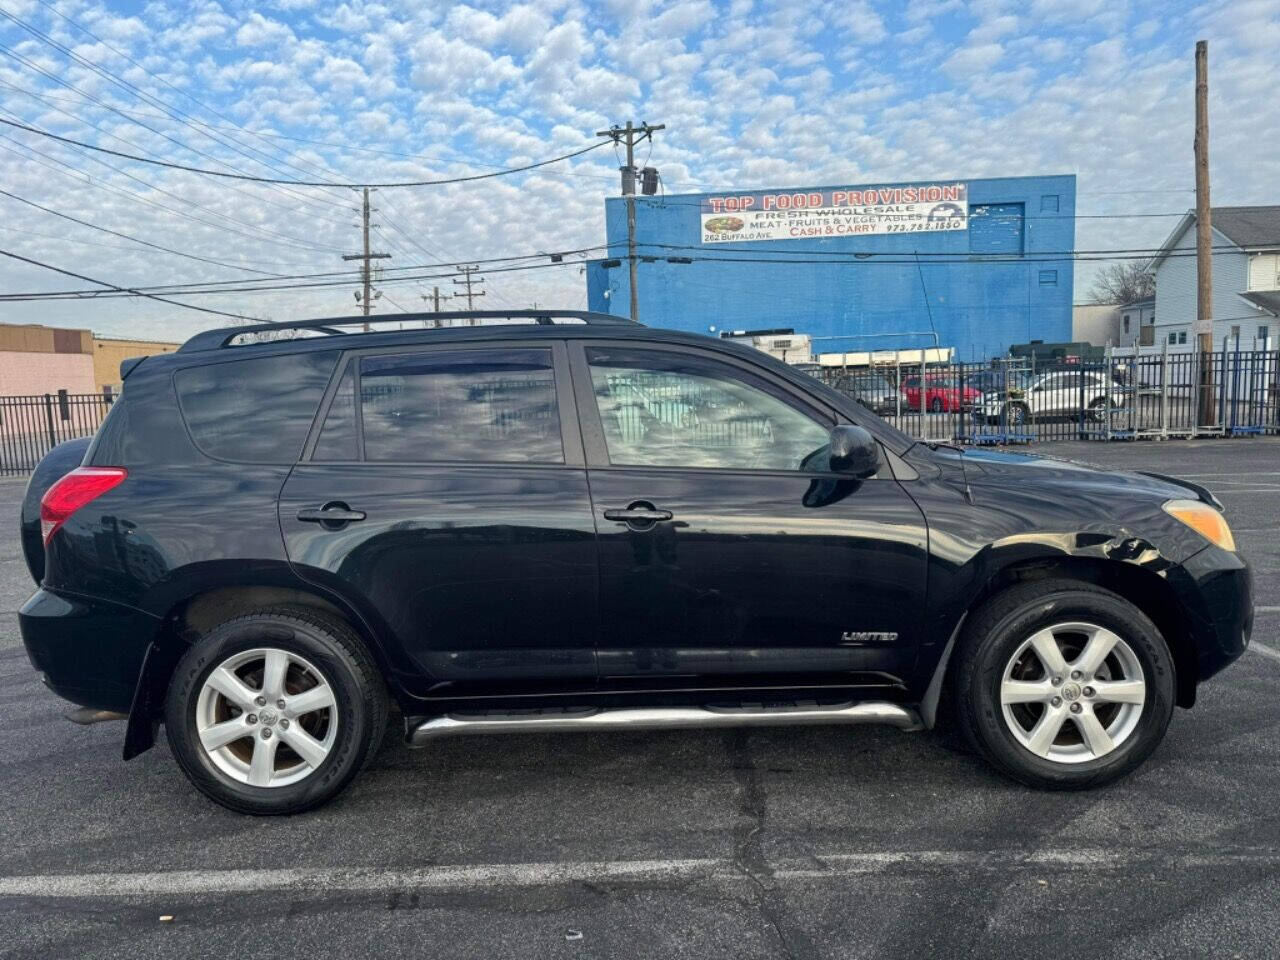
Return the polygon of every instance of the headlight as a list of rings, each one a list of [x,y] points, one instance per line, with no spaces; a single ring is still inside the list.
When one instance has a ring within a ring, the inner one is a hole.
[[[1191,528],[1215,545],[1230,552],[1236,552],[1235,541],[1223,514],[1208,504],[1195,500],[1175,499],[1164,503],[1163,508],[1167,513]]]

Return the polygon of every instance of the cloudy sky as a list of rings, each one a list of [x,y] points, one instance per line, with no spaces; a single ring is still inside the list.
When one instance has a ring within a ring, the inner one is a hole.
[[[667,192],[1061,173],[1078,174],[1078,250],[1152,247],[1192,203],[1193,41],[1210,40],[1214,204],[1274,203],[1280,200],[1280,103],[1276,83],[1280,1],[1181,3],[1174,0],[889,0],[669,0],[535,0],[526,4],[425,2],[341,3],[286,0],[107,3],[90,0],[0,0],[0,118],[121,151],[193,166],[272,178],[356,182],[438,179],[491,172],[581,150],[594,142],[594,131],[630,118],[667,124],[644,159],[661,169]],[[0,134],[0,249],[123,287],[248,280],[350,270],[340,257],[359,248],[357,195],[346,189],[253,184],[144,165],[2,126]],[[607,147],[530,173],[451,185],[381,190],[375,194],[375,246],[393,254],[389,267],[448,264],[590,247],[603,241],[603,196],[617,192],[616,159]],[[170,339],[225,320],[140,298],[0,303],[0,321],[85,326],[106,334]],[[275,319],[352,312],[354,282],[278,293],[228,293],[186,300],[211,309]],[[571,256],[564,265],[488,274],[486,306],[584,305],[585,281]],[[0,264],[1,292],[85,289],[94,285],[6,258]],[[447,266],[402,272],[436,278],[384,284],[383,309],[418,309],[434,284],[452,293]],[[1079,270],[1077,297],[1085,295],[1091,272]]]

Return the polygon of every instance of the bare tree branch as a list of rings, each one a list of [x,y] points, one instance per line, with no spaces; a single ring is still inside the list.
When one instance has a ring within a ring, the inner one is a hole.
[[[1095,302],[1102,304],[1126,304],[1152,297],[1155,292],[1155,277],[1145,270],[1145,263],[1130,261],[1108,265],[1095,276],[1089,294]]]

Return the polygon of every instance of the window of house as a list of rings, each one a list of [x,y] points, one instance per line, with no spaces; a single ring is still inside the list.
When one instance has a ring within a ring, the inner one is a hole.
[[[1130,332],[1130,314],[1124,314],[1122,320],[1123,318],[1123,332],[1128,333]]]
[[[1187,331],[1180,331],[1178,334],[1178,344],[1187,344]]]
[[[1177,344],[1177,336],[1176,332],[1169,332],[1167,339],[1168,344]]]
[[[1269,326],[1263,325],[1258,328],[1257,338],[1261,341],[1266,342],[1269,338]]]

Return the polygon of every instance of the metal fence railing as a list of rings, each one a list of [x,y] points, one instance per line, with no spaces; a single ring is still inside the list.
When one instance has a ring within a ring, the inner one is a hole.
[[[905,432],[920,439],[975,444],[1016,444],[1060,440],[1110,440],[1280,433],[1280,351],[1234,349],[1228,343],[1215,353],[1107,351],[1100,358],[1036,363],[1032,358],[1004,358],[984,363],[896,364],[858,368],[824,367],[810,371],[831,386],[862,403]]]
[[[54,394],[0,397],[0,475],[9,476],[29,473],[53,446],[70,439],[92,435],[98,428],[115,398],[108,393],[80,395],[60,391]]]

